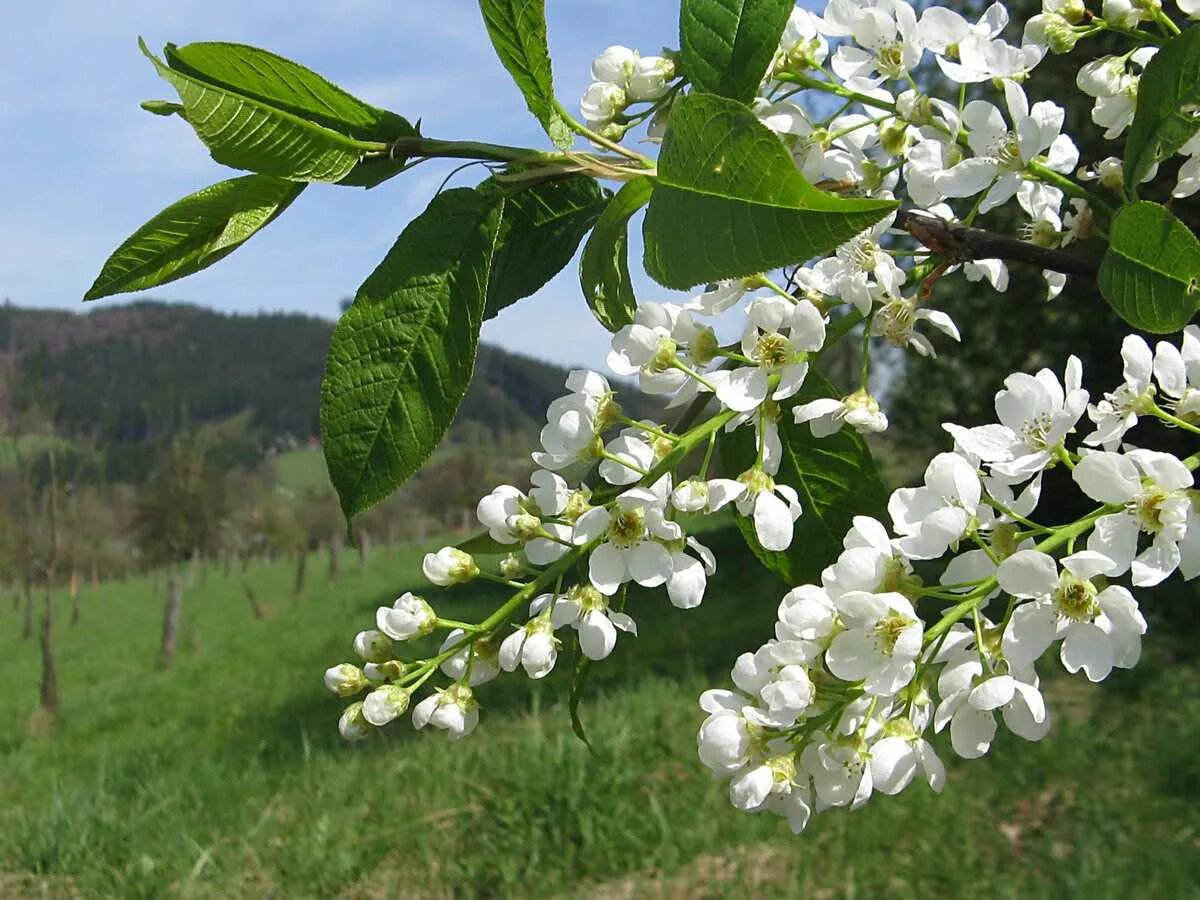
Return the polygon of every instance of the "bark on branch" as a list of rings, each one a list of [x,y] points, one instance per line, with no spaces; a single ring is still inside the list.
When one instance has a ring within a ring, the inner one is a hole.
[[[1005,235],[948,222],[942,219],[909,210],[900,210],[896,217],[896,226],[905,230],[932,252],[949,256],[954,263],[988,259],[999,259],[1010,262],[1021,262],[1069,275],[1095,278],[1099,268],[1099,259],[1090,255],[1043,247]]]

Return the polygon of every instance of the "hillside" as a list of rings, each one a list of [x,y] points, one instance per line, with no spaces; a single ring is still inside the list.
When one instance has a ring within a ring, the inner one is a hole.
[[[104,444],[120,475],[132,467],[119,465],[120,458],[145,458],[145,448],[208,423],[247,413],[251,431],[262,448],[309,441],[317,436],[319,388],[332,322],[298,314],[231,315],[196,306],[145,301],[123,306],[95,306],[80,312],[27,309],[12,305],[0,306],[0,356],[19,365],[25,400],[40,396],[60,435]],[[455,424],[456,432],[485,430],[495,436],[536,433],[548,402],[562,391],[566,370],[485,345],[480,348],[475,378]]]

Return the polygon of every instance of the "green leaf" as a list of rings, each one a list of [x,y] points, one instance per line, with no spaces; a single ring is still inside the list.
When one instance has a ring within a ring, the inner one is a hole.
[[[165,117],[177,114],[182,115],[184,109],[181,104],[169,101],[159,100],[148,100],[142,102],[140,105],[142,109],[153,114]]]
[[[831,252],[843,242],[876,223],[897,206],[896,202],[870,199],[847,199],[817,190],[804,179],[783,144],[747,107],[733,100],[704,94],[691,94],[675,102],[658,162],[658,178],[643,225],[645,270],[667,288],[686,289],[699,284],[755,274]]]
[[[176,89],[184,108],[183,115],[209,149],[215,161],[228,166],[297,181],[337,182],[346,177],[368,153],[386,154],[387,144],[375,141],[363,141],[302,118],[295,114],[168,67],[150,52],[143,41],[138,41],[143,53],[151,60],[159,75]]]
[[[591,660],[583,654],[577,636],[574,643],[575,661],[570,683],[568,701],[568,709],[573,732],[588,748],[595,755],[595,749],[586,734],[578,709],[582,697],[582,693],[591,669]]]
[[[521,187],[491,181],[485,182],[481,189],[504,200],[503,214],[489,287],[485,318],[490,318],[509,305],[536,292],[569,263],[585,234],[594,224],[606,205],[607,195],[593,177],[573,176],[564,179]]]
[[[580,277],[582,289],[589,306],[603,326],[613,332],[634,321],[636,301],[628,266],[628,223],[631,217],[650,200],[654,182],[646,176],[638,176],[625,184],[609,202],[600,216],[584,248],[580,264]]]
[[[1110,233],[1110,244],[1099,270],[1098,281],[1101,293],[1123,319],[1135,327],[1153,333],[1168,333],[1180,330],[1190,321],[1200,305],[1200,242],[1190,229],[1160,204],[1142,201],[1121,206],[1113,221]]]
[[[217,183],[185,197],[165,209],[136,231],[106,261],[99,275],[84,297],[85,301],[124,292],[143,290],[173,281],[208,267],[231,253],[285,210],[304,188],[305,184],[261,175],[249,175]]]
[[[565,140],[568,130],[556,107],[551,61],[548,50],[544,0],[480,0],[480,7],[489,36],[500,60],[523,94],[528,108],[558,146]]]
[[[289,112],[301,118],[363,141],[391,142],[398,138],[416,136],[416,129],[402,116],[367,104],[308,68],[271,52],[247,45],[219,42],[201,42],[178,47],[169,43],[165,49],[166,60],[173,69]],[[365,159],[339,183],[343,185],[371,187],[398,173],[408,161],[403,155]]]
[[[442,192],[406,227],[386,257],[361,286],[354,301],[335,327],[322,386],[320,417],[322,442],[329,474],[348,518],[384,499],[424,463],[451,424],[472,375],[500,211],[497,199],[466,187]]]
[[[682,0],[680,12],[680,45],[684,72],[697,90],[748,103],[753,100],[776,50],[794,4],[793,0]]]
[[[474,535],[458,543],[456,548],[472,555],[496,555],[505,554],[519,550],[520,546],[516,544],[503,544],[491,537],[489,533],[485,531]]]
[[[751,549],[762,564],[788,584],[819,583],[820,571],[833,562],[843,549],[843,539],[856,515],[882,517],[886,511],[887,493],[863,438],[847,426],[830,437],[814,438],[808,425],[792,422],[791,407],[820,397],[837,396],[836,388],[819,373],[810,372],[801,391],[782,407],[778,424],[783,453],[776,482],[788,484],[797,491],[804,512],[796,522],[792,544],[786,552],[767,551],[758,544],[752,519],[738,515],[737,524]],[[753,465],[757,456],[753,429],[748,424],[722,436],[720,446],[723,463],[733,478]]]
[[[1126,139],[1124,173],[1126,191],[1133,193],[1154,164],[1169,158],[1195,134],[1200,124],[1200,29],[1193,27],[1166,42],[1147,65],[1138,82],[1136,111]]]

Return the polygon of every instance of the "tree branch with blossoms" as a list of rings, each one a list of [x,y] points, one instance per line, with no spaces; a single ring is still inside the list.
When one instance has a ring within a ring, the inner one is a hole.
[[[499,484],[476,507],[485,534],[425,556],[422,574],[441,589],[483,580],[507,587],[508,597],[477,623],[442,617],[429,600],[406,591],[351,642],[358,659],[326,670],[325,686],[347,701],[338,725],[346,739],[363,739],[402,716],[462,739],[479,724],[477,690],[503,673],[550,674],[569,634],[576,659],[568,706],[581,738],[577,707],[590,665],[637,636],[638,584],[686,610],[702,604],[718,559],[687,528],[692,518],[731,512],[754,558],[786,585],[772,638],[734,661],[731,687],[704,692],[697,751],[742,811],[772,811],[800,832],[815,812],[901,791],[920,777],[940,792],[946,776],[934,740],[969,759],[988,752],[1000,720],[1022,739],[1041,740],[1051,727],[1037,668],[1053,646],[1066,670],[1096,682],[1137,662],[1146,625],[1139,598],[1172,575],[1200,575],[1200,522],[1193,476],[1200,454],[1183,459],[1140,445],[1156,425],[1200,436],[1200,331],[1190,324],[1200,301],[1200,240],[1172,209],[1139,196],[1148,182],[1182,202],[1200,187],[1200,5],[1179,0],[1177,16],[1143,0],[1048,0],[1017,36],[1001,3],[971,23],[952,9],[893,0],[830,0],[819,16],[785,1],[681,0],[679,49],[652,56],[614,45],[595,58],[577,119],[556,97],[542,0],[480,0],[483,27],[553,149],[426,137],[407,117],[366,104],[299,64],[251,46],[203,43],[143,51],[180,100],[146,102],[147,111],[183,120],[222,165],[248,172],[176,201],[113,252],[85,298],[146,289],[201,270],[230,254],[317,184],[374,188],[430,160],[460,160],[489,176],[472,187],[441,188],[361,286],[333,333],[321,395],[321,437],[331,479],[349,519],[388,496],[421,466],[449,428],[470,380],[482,322],[536,292],[577,255],[584,302],[611,335],[608,369],[663,402],[673,424],[628,417],[606,375],[575,370],[547,411],[528,488]],[[1124,383],[1095,400],[1083,386],[1082,364],[1009,375],[996,398],[997,422],[971,427],[946,422],[954,447],[932,458],[920,485],[886,492],[862,435],[886,430],[889,418],[869,387],[881,343],[926,356],[962,336],[949,312],[933,305],[931,282],[955,273],[1003,292],[1010,262],[1040,266],[1052,298],[1070,277],[1087,279],[1133,329],[1181,338],[1151,346],[1135,334],[1123,342]],[[1126,52],[1083,59],[1076,81],[1106,139],[1122,139],[1122,156],[1082,162],[1060,105],[1026,97],[1046,53],[1080,53],[1101,33],[1125,42]],[[1038,507],[1046,477],[1067,480],[1099,507],[1069,524],[1046,522]],[[683,303],[639,299],[629,263],[629,228],[640,216],[645,273],[663,287],[689,292]],[[853,384],[832,385],[816,365],[841,340],[861,346],[861,367]],[[1017,236],[987,230],[983,217],[1015,203],[1024,222]],[[421,656],[412,641],[438,635],[438,650]]]

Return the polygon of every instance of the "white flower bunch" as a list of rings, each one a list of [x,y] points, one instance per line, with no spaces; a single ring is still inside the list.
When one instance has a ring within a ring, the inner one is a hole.
[[[601,661],[639,635],[629,585],[658,591],[681,610],[701,605],[718,560],[696,536],[692,518],[731,512],[746,519],[758,551],[787,552],[806,509],[782,473],[786,430],[801,426],[817,442],[848,428],[867,435],[888,428],[888,415],[870,388],[872,353],[883,342],[923,357],[962,335],[949,313],[930,305],[934,281],[959,270],[969,284],[1007,289],[1009,261],[945,248],[945,234],[1015,201],[1028,245],[1049,252],[1086,239],[1108,219],[1107,202],[1086,186],[1124,192],[1123,163],[1117,155],[1081,164],[1062,105],[1029,99],[1025,85],[1047,52],[1068,53],[1091,35],[1113,30],[1145,45],[1082,64],[1075,85],[1095,101],[1091,119],[1113,140],[1129,129],[1140,80],[1156,49],[1140,24],[1174,27],[1157,2],[1106,0],[1099,19],[1078,0],[1048,0],[1010,44],[1008,10],[995,2],[973,23],[952,9],[897,0],[829,0],[820,15],[795,8],[750,106],[768,143],[776,138],[804,177],[822,190],[901,203],[904,207],[818,259],[798,260],[782,274],[765,272],[712,283],[683,302],[642,300],[611,337],[607,368],[678,418],[627,416],[607,375],[577,369],[547,410],[529,486],[497,485],[476,506],[486,536],[426,555],[422,573],[436,587],[457,588],[480,579],[513,589],[510,598],[478,624],[444,619],[427,600],[406,592],[352,642],[360,661],[327,669],[324,683],[338,698],[364,697],[343,710],[338,729],[353,741],[409,712],[415,728],[431,725],[457,740],[479,723],[478,688],[507,672],[545,679],[567,652],[580,661]],[[704,692],[697,752],[740,810],[773,812],[801,832],[814,812],[900,792],[919,778],[940,792],[946,775],[934,743],[943,732],[960,758],[983,757],[996,739],[999,723],[1025,740],[1041,740],[1052,724],[1036,666],[1054,649],[1065,671],[1097,682],[1137,663],[1147,626],[1135,593],[1171,577],[1200,575],[1200,522],[1193,473],[1200,461],[1125,443],[1144,420],[1200,435],[1200,329],[1187,327],[1180,346],[1129,336],[1122,345],[1123,383],[1093,401],[1075,356],[1061,369],[1011,374],[995,397],[996,422],[971,426],[944,424],[955,445],[928,462],[921,484],[892,492],[885,522],[858,515],[818,582],[789,590],[778,607],[773,638],[735,660],[731,688]],[[643,121],[656,141],[674,99],[686,87],[671,50],[654,57],[615,45],[595,59],[581,106],[592,143],[652,163],[615,143]],[[862,340],[862,376],[844,391],[812,390],[818,356],[847,334]],[[1100,506],[1075,522],[1049,525],[1035,519],[1044,486],[1057,478]],[[1176,197],[1200,191],[1200,136],[1180,145]],[[752,451],[733,472],[712,463],[717,441],[740,441]],[[1067,275],[1045,268],[1048,297],[1062,292]],[[823,91],[839,103],[802,105],[800,91]],[[703,451],[703,460],[684,478],[679,465]],[[1200,19],[1200,2],[1186,1],[1179,10]],[[913,75],[940,71],[949,85]],[[438,649],[414,659],[423,640]],[[478,559],[506,553],[492,568]]]

